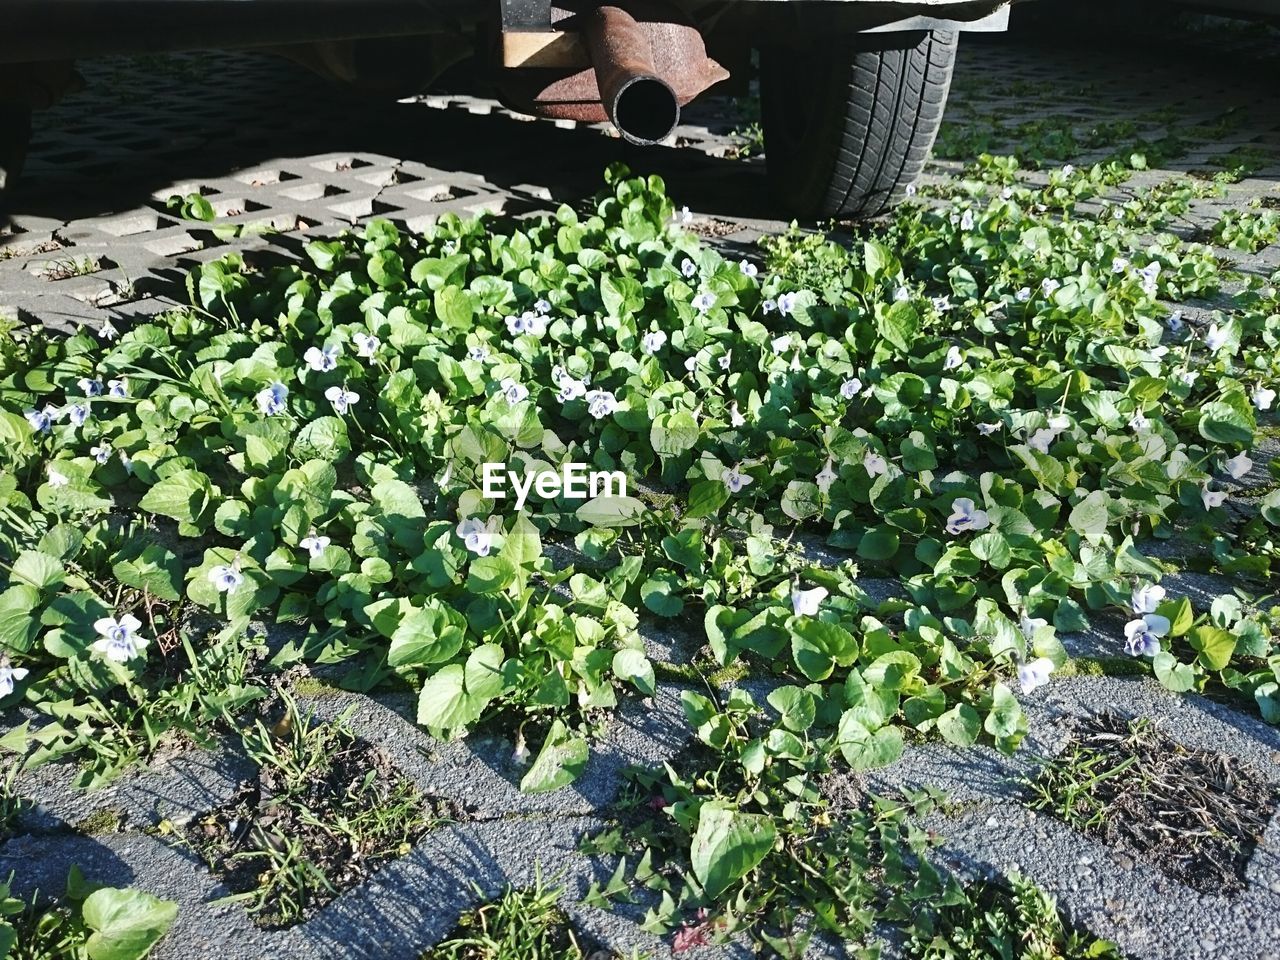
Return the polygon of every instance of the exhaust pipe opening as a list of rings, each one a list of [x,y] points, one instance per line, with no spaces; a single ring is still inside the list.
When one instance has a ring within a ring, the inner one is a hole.
[[[650,145],[661,141],[670,135],[679,122],[680,108],[676,94],[669,84],[655,76],[633,76],[625,82],[612,101],[607,101],[609,116],[626,141],[641,145]]]
[[[602,103],[609,118],[625,139],[633,143],[644,145],[654,144],[668,136],[678,123],[680,110],[678,97],[671,84],[659,75],[650,36],[629,12],[616,6],[601,6],[587,16],[583,31],[589,57],[593,66]]]

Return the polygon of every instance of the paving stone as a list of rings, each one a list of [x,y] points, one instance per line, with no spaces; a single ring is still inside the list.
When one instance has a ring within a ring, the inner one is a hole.
[[[124,828],[135,830],[153,826],[166,818],[180,824],[231,799],[241,784],[253,776],[256,768],[239,750],[218,748],[210,750],[190,745],[160,750],[146,766],[125,771],[117,780],[99,789],[87,792],[73,786],[79,771],[73,763],[50,763],[22,773],[15,782],[17,792],[38,806],[23,814],[22,825],[27,829],[41,831],[78,828],[94,832]]]
[[[678,688],[663,685],[652,700],[630,699],[623,702],[599,739],[592,743],[591,759],[582,775],[570,787],[547,794],[520,793],[519,781],[527,769],[513,760],[514,742],[497,735],[477,735],[447,743],[437,742],[410,721],[417,702],[405,697],[372,698],[348,694],[327,695],[310,700],[318,716],[331,718],[353,708],[350,722],[354,731],[386,749],[396,767],[423,791],[461,803],[475,818],[486,819],[518,814],[546,813],[561,816],[581,816],[609,807],[623,784],[623,772],[630,765],[658,766],[685,745],[691,735],[683,716]]]
[[[29,896],[35,891],[62,893],[71,866],[79,865],[87,881],[115,886],[134,886],[179,904],[178,915],[170,932],[152,953],[154,959],[219,957],[225,960],[261,960],[268,957],[284,959],[303,955],[286,953],[280,946],[282,936],[257,929],[240,903],[213,903],[227,893],[201,865],[155,838],[137,832],[93,837],[74,835],[16,837],[0,847],[0,871],[6,876],[13,870],[15,895]]]

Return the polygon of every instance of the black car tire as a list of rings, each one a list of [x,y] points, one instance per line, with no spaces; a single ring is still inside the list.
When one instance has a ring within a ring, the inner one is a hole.
[[[766,160],[774,194],[789,215],[816,218],[857,218],[878,215],[894,205],[919,175],[941,124],[955,60],[957,34],[953,30],[858,34],[839,44],[804,51],[780,46],[760,50],[760,76]]]
[[[31,112],[28,107],[8,104],[0,104],[0,205],[11,194],[23,167],[31,132]]]

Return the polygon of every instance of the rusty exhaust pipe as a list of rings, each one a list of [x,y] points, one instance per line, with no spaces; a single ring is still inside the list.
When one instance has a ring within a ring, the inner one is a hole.
[[[614,6],[601,6],[585,17],[582,33],[595,74],[602,104],[609,118],[625,140],[638,145],[651,145],[662,141],[673,132],[680,119],[680,104],[676,90],[658,74],[649,35],[627,11]]]

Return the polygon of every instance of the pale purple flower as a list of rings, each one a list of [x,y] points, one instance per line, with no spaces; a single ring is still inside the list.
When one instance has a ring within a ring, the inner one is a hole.
[[[1130,265],[1130,261],[1126,258],[1121,256],[1117,256],[1112,260],[1111,269],[1113,274],[1120,274],[1126,271]]]
[[[1031,296],[1031,290],[1027,287],[1022,287],[1015,294],[1015,298],[1017,302],[1024,303],[1030,300]]]
[[[1252,391],[1251,398],[1253,403],[1258,410],[1263,411],[1270,409],[1276,398],[1277,394],[1275,390],[1265,387],[1260,384]]]
[[[860,379],[855,376],[846,380],[841,384],[840,391],[841,396],[847,400],[852,400],[862,389],[863,385]]]
[[[1207,484],[1202,488],[1201,497],[1205,510],[1212,510],[1222,505],[1227,500],[1227,492],[1211,491]]]
[[[984,529],[991,525],[987,511],[977,508],[973,500],[969,498],[958,498],[952,501],[952,514],[947,518],[946,531],[953,536],[965,532]]]
[[[1000,430],[1003,425],[1001,422],[995,422],[993,423],[979,423],[976,428],[979,434],[983,436],[990,436]]]
[[[373,358],[380,346],[380,341],[377,336],[360,331],[356,331],[352,336],[352,340],[357,349],[357,356],[361,358]]]
[[[778,296],[776,304],[779,314],[785,317],[791,315],[795,308],[796,302],[796,294],[792,291]]]
[[[1045,278],[1042,282],[1041,287],[1042,295],[1046,298],[1050,297],[1055,291],[1061,287],[1061,284],[1058,280],[1050,278]]]
[[[110,341],[117,339],[119,336],[119,332],[110,321],[104,321],[101,326],[98,332],[98,336],[103,340]]]
[[[739,492],[746,486],[753,482],[753,478],[750,475],[740,472],[737,466],[725,470],[722,475],[722,481],[730,492],[735,494]]]
[[[741,274],[749,278],[755,278],[758,274],[758,266],[745,259],[739,262],[739,269]]]
[[[50,487],[57,488],[64,488],[70,484],[69,478],[51,465],[46,467],[47,481]]]
[[[1019,626],[1023,635],[1026,640],[1032,640],[1038,629],[1048,626],[1048,621],[1043,618],[1033,618],[1024,612],[1021,617]]]
[[[1166,594],[1165,588],[1157,584],[1143,584],[1134,588],[1131,593],[1131,608],[1134,613],[1139,615],[1148,614],[1154,614],[1160,603],[1164,601]]]
[[[612,392],[598,389],[590,391],[585,394],[588,405],[588,412],[596,419],[603,419],[610,416],[617,410],[618,406],[616,398]]]
[[[1183,319],[1183,311],[1174,309],[1166,320],[1166,324],[1169,330],[1174,333],[1178,333],[1182,331],[1185,326]]]
[[[716,298],[714,294],[709,292],[704,291],[696,296],[692,302],[693,307],[701,313],[705,313],[712,309],[716,304]]]
[[[1211,322],[1208,330],[1205,335],[1205,342],[1206,346],[1211,352],[1215,353],[1222,349],[1227,343],[1229,339],[1228,331],[1224,328],[1219,328],[1216,322]]]
[[[1074,175],[1075,171],[1075,167],[1071,164],[1068,163],[1062,167],[1062,173],[1064,177],[1070,177]]]
[[[806,590],[801,590],[797,584],[791,588],[791,598],[794,616],[814,616],[818,614],[821,603],[830,593],[826,588],[820,586]]]
[[[306,350],[303,356],[304,361],[310,370],[317,372],[328,372],[334,370],[337,366],[341,348],[336,344],[330,344],[321,348],[311,347]]]
[[[1042,428],[1035,431],[1028,440],[1028,445],[1033,449],[1043,454],[1048,454],[1050,446],[1057,436],[1057,432],[1051,429],[1046,428]]]
[[[912,197],[916,196],[918,192],[918,186],[914,183],[909,183],[905,189],[905,195],[908,197]]]
[[[776,301],[772,299],[767,299],[762,302],[761,307],[763,313],[767,315],[777,309]]]
[[[726,351],[725,354],[718,358],[718,364],[722,370],[728,370],[731,365],[731,351]]]
[[[95,632],[99,634],[99,638],[93,642],[93,648],[115,662],[123,663],[138,656],[147,645],[148,641],[137,635],[136,631],[142,626],[141,622],[131,615],[127,614],[118,619],[111,617],[100,618],[93,624]]]
[[[974,215],[972,209],[966,209],[963,213],[959,222],[959,226],[962,231],[971,231],[975,223]]]
[[[103,382],[99,379],[81,378],[76,382],[84,394],[88,397],[93,397],[100,396],[103,392]]]
[[[937,312],[944,313],[952,309],[951,301],[949,296],[938,296],[931,299],[932,305]]]
[[[218,592],[227,592],[237,588],[243,583],[244,577],[239,569],[238,562],[231,565],[217,565],[210,569],[207,575],[210,583],[214,585]]]
[[[660,330],[647,332],[643,335],[641,343],[643,352],[650,355],[657,353],[665,344],[667,340],[667,336],[665,332]]]
[[[1230,476],[1234,479],[1239,480],[1249,473],[1253,466],[1253,461],[1249,458],[1245,452],[1242,452],[1224,462],[1224,466]]]
[[[53,424],[59,417],[59,411],[51,405],[47,405],[41,410],[32,409],[25,411],[24,415],[30,425],[33,432],[44,433],[51,431]]]
[[[534,305],[534,311],[539,314],[545,316],[551,312],[552,306],[549,301],[542,299],[538,299]]]
[[[905,302],[911,300],[911,293],[909,289],[905,287],[898,287],[895,292],[894,297],[895,302]]]
[[[689,224],[693,219],[693,215],[688,206],[683,206],[679,213],[679,222],[683,224]]]
[[[331,542],[331,538],[326,536],[313,533],[299,541],[299,545],[302,549],[306,550],[312,559],[319,558],[324,552]]]
[[[1150,421],[1141,410],[1137,410],[1128,422],[1129,427],[1136,432],[1141,432],[1147,430],[1150,425]]]
[[[325,398],[329,400],[335,412],[340,415],[345,415],[351,406],[355,405],[359,400],[359,394],[336,385],[326,389],[324,393]]]
[[[110,444],[104,441],[102,444],[93,446],[90,452],[98,464],[104,464],[109,460],[113,450]]]
[[[1167,618],[1156,614],[1145,614],[1141,618],[1128,622],[1124,628],[1126,652],[1132,656],[1154,657],[1161,649],[1160,638],[1167,634],[1170,628],[1170,623]]]
[[[1054,662],[1048,658],[1041,657],[1032,661],[1020,664],[1017,670],[1018,678],[1022,693],[1028,695],[1049,682],[1049,678],[1054,670]]]
[[[790,335],[785,334],[771,341],[771,348],[776,355],[782,355],[790,349],[791,343]]]
[[[27,668],[17,667],[11,667],[7,657],[0,661],[0,699],[10,696],[15,690],[15,681],[19,681],[25,678],[29,672]]]
[[[888,469],[888,464],[884,457],[873,451],[868,451],[864,456],[863,465],[869,476],[873,477],[886,474]]]
[[[746,419],[739,411],[738,403],[735,401],[730,406],[730,423],[735,429],[746,424]]]
[[[132,460],[126,451],[122,450],[119,453],[119,459],[127,474],[133,475],[134,471]]]
[[[123,399],[128,397],[128,383],[127,378],[108,380],[108,395],[114,399]]]
[[[952,345],[948,350],[943,363],[943,370],[952,370],[961,366],[964,361],[964,355],[958,346]]]
[[[70,423],[75,427],[83,426],[90,418],[90,407],[86,404],[73,404],[66,408],[66,410]]]
[[[682,274],[686,278],[692,278],[697,274],[698,269],[695,263],[690,258],[686,258],[682,261],[680,269]]]
[[[477,518],[465,518],[457,525],[456,534],[462,539],[467,550],[481,557],[487,556],[492,548],[493,535],[489,530],[485,522]]]
[[[283,384],[277,381],[257,394],[256,399],[260,412],[267,416],[275,416],[285,412],[287,404],[288,388]]]
[[[518,732],[514,749],[511,758],[514,763],[522,766],[528,764],[532,755],[526,743],[522,732]]]

